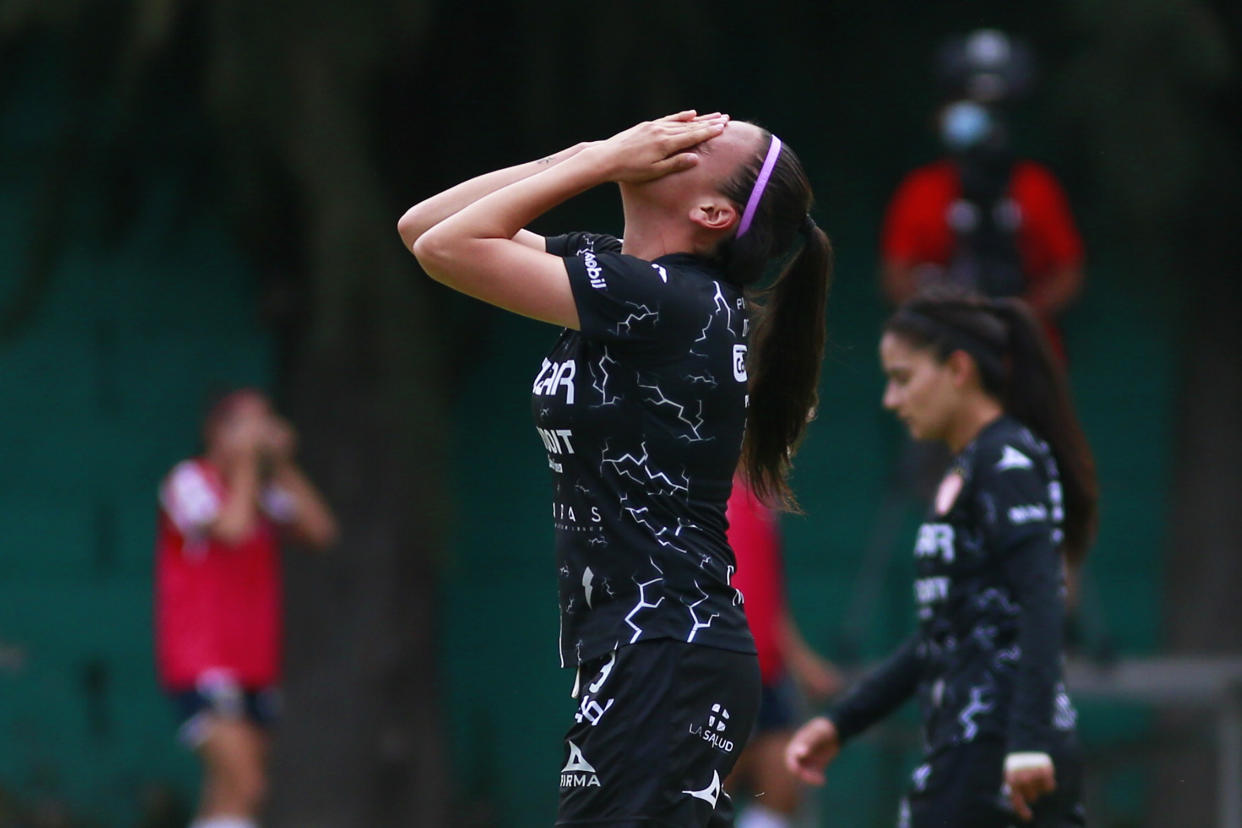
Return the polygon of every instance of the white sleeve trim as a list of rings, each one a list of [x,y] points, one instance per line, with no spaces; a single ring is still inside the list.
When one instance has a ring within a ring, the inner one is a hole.
[[[1008,754],[1005,759],[1004,770],[1006,774],[1013,772],[1025,770],[1045,768],[1051,769],[1053,765],[1052,759],[1048,754],[1041,752],[1018,752]]]
[[[185,461],[176,466],[166,480],[160,491],[160,501],[173,523],[184,535],[191,536],[201,535],[209,524],[218,516],[222,504],[218,493],[214,490],[197,464],[192,461]]]

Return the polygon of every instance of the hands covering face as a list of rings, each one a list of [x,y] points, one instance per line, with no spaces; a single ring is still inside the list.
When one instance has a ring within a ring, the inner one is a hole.
[[[590,149],[604,166],[609,180],[621,183],[640,183],[685,170],[696,165],[700,159],[693,148],[721,134],[728,125],[729,116],[719,113],[699,115],[692,109],[652,121],[642,122],[604,141],[593,143]]]

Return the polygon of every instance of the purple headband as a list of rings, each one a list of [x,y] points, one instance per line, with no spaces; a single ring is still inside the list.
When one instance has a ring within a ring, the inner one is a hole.
[[[779,156],[782,146],[781,140],[773,134],[767,154],[756,180],[741,218],[736,236],[741,238],[749,229],[773,169]]]

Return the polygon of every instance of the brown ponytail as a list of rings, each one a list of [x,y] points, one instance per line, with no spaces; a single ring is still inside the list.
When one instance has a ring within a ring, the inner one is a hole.
[[[1048,443],[1059,468],[1066,509],[1064,551],[1070,564],[1080,565],[1093,541],[1097,523],[1098,486],[1093,456],[1073,406],[1067,376],[1044,334],[1041,324],[1024,302],[1016,299],[991,300],[951,293],[930,293],[917,296],[899,307],[884,328],[917,347],[930,349],[941,362],[958,349],[966,352],[975,360],[984,389],[1001,403],[1005,411]]]
[[[751,292],[754,323],[748,350],[749,402],[741,459],[742,474],[759,499],[796,512],[798,504],[787,481],[792,460],[817,401],[817,389],[826,336],[825,308],[832,274],[833,252],[829,239],[809,216],[813,195],[801,163],[786,144],[781,149],[747,232],[726,241],[719,252],[729,279],[742,286],[752,286],[761,280],[769,261],[784,255],[801,235],[801,247],[767,289]],[[747,203],[759,172],[761,160],[770,147],[771,137],[767,132],[755,158],[721,189],[740,208]]]
[[[1060,470],[1066,511],[1064,548],[1069,562],[1077,566],[1084,559],[1096,535],[1098,490],[1094,458],[1073,406],[1067,376],[1060,362],[1054,354],[1039,322],[1026,304],[1015,299],[993,301],[993,311],[1005,321],[1009,332],[1010,378],[1004,389],[1003,403],[1007,412],[1049,443]]]

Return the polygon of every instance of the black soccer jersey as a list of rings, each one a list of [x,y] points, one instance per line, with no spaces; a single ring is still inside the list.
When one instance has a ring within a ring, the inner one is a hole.
[[[1004,740],[1008,751],[1050,751],[1075,724],[1076,715],[1063,686],[1060,658],[1063,624],[1062,493],[1056,466],[1047,445],[1011,417],[1003,417],[988,425],[953,461],[917,537],[915,597],[920,629],[883,667],[853,690],[830,714],[844,738],[858,732],[918,691],[928,752],[989,735]]]
[[[561,664],[570,666],[638,641],[666,638],[743,652],[755,652],[738,592],[729,585],[736,563],[726,539],[725,507],[739,455],[745,421],[747,306],[740,291],[725,281],[711,262],[686,254],[667,255],[651,262],[622,254],[619,240],[605,235],[575,234],[547,239],[547,252],[564,257],[580,320],[580,331],[564,330],[537,372],[531,396],[537,431],[545,447],[555,486],[552,514],[555,529],[561,617]]]

